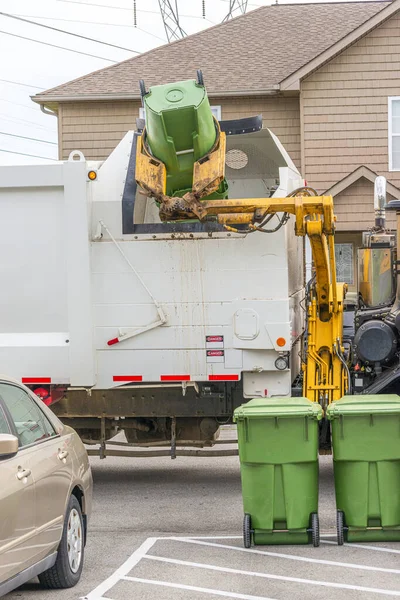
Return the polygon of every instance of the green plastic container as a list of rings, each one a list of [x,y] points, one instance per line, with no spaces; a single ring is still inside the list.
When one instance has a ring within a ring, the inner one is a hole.
[[[295,398],[254,399],[236,409],[233,420],[237,423],[243,502],[245,516],[243,533],[245,548],[253,544],[304,544],[312,542],[315,546],[319,545],[318,504],[318,421],[323,417],[320,405],[301,397]]]
[[[216,140],[216,129],[205,87],[192,80],[188,80],[165,85],[153,86],[144,97],[144,104],[146,115],[147,142],[154,156],[163,162],[167,169],[167,194],[171,196],[182,196],[187,190],[192,188],[193,168],[194,163],[208,153],[212,148]]]
[[[328,406],[327,417],[331,421],[336,501],[338,512],[338,543],[357,541],[369,541],[400,540],[400,397],[396,395],[360,395],[346,397]]]

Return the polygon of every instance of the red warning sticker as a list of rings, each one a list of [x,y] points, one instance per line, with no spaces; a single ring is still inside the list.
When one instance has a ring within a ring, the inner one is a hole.
[[[209,335],[211,336],[206,336],[206,343],[223,343],[224,340],[224,336],[213,335],[215,336]]]
[[[222,350],[207,350],[207,356],[212,357],[216,357],[216,356],[220,357],[224,356],[224,351]]]

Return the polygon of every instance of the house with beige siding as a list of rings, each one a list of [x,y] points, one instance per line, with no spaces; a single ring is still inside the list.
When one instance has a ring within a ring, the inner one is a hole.
[[[141,107],[138,81],[143,78],[148,86],[195,77],[196,70],[201,67],[214,113],[222,120],[262,114],[264,124],[278,136],[307,182],[321,193],[333,195],[337,220],[337,255],[340,274],[354,290],[357,275],[355,266],[356,248],[361,245],[361,232],[373,224],[373,186],[376,175],[384,175],[388,181],[388,199],[400,198],[400,0],[381,1],[280,5],[266,6],[209,29],[69,82],[34,96],[33,100],[58,116],[59,156],[64,160],[73,149],[81,150],[88,159],[102,160],[108,156],[129,129],[134,129]]]

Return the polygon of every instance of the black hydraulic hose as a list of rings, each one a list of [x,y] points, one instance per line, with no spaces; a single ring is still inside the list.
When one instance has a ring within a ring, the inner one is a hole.
[[[352,391],[352,387],[351,380],[350,371],[347,364],[341,351],[340,344],[340,340],[338,339],[337,338],[336,353],[343,366],[346,371],[348,379],[348,388],[346,394],[347,395],[351,395]]]
[[[264,233],[272,233],[276,232],[283,226],[287,223],[290,217],[290,214],[286,212],[283,214],[282,218],[277,226],[273,229],[269,230],[263,229],[263,228],[272,218],[276,213],[269,214],[271,213],[265,212],[262,218],[259,226],[254,225],[250,228],[240,230],[236,228],[224,225],[225,230],[231,231],[235,233],[246,234],[253,233],[257,231]],[[318,196],[317,192],[314,188],[307,186],[303,186],[296,189],[286,196],[288,197],[292,197],[302,192],[307,192],[308,196],[313,195]]]
[[[304,186],[300,187],[291,192],[287,197],[292,197],[304,191],[309,192],[307,193],[311,192],[311,195],[318,196],[318,192],[313,188],[309,186]]]

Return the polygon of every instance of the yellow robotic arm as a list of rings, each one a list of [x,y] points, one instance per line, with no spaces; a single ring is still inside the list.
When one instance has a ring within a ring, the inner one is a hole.
[[[167,195],[167,172],[165,164],[151,153],[147,146],[145,129],[138,141],[136,160],[136,181],[148,195],[157,199],[161,221],[174,221],[197,219],[203,221],[212,218],[231,231],[242,233],[235,225],[247,225],[247,232],[261,230],[268,216],[280,213],[292,214],[295,218],[295,233],[299,236],[308,236],[311,245],[315,274],[308,298],[306,337],[304,341],[305,359],[303,366],[304,376],[303,395],[308,398],[325,406],[332,401],[340,399],[347,391],[349,384],[349,372],[343,356],[342,340],[344,297],[347,286],[336,282],[336,271],[334,245],[334,225],[333,200],[331,196],[310,196],[310,188],[301,188],[285,198],[206,199],[216,189],[225,176],[225,134],[220,131],[219,124],[215,122],[217,135],[215,144],[208,153],[193,165],[192,190],[181,197]]]
[[[250,229],[258,230],[257,223],[268,214],[286,213],[295,215],[295,233],[299,236],[308,236],[311,245],[315,274],[315,282],[311,286],[307,310],[307,328],[305,344],[305,355],[303,392],[306,397],[325,406],[332,401],[340,399],[347,392],[348,382],[348,371],[343,355],[342,340],[344,300],[346,284],[336,282],[336,270],[334,246],[334,226],[333,199],[329,196],[308,196],[309,192],[306,188],[301,196],[301,190],[295,195],[285,198],[256,198],[202,201],[204,218],[214,217],[229,230],[238,231],[231,226],[246,223]],[[195,218],[188,207],[175,205],[174,219]]]

